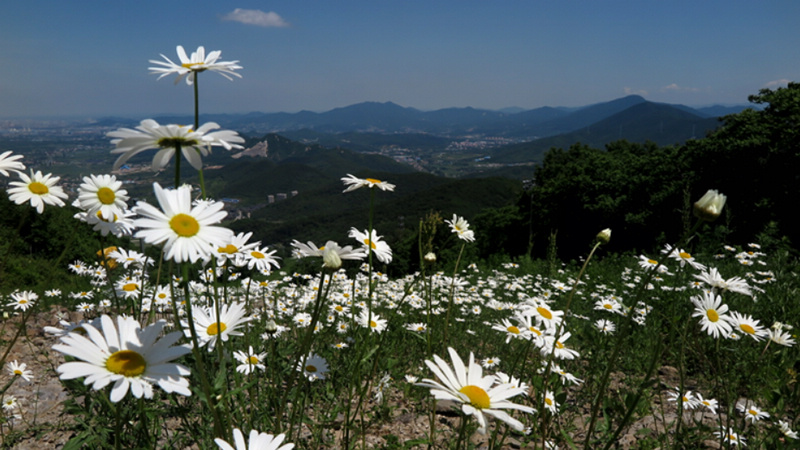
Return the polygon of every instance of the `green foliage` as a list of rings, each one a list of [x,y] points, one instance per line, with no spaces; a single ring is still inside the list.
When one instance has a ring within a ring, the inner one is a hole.
[[[75,210],[71,207],[62,208],[47,206],[42,214],[38,214],[29,204],[15,205],[3,192],[0,196],[0,263],[0,291],[9,292],[18,289],[33,289],[40,292],[57,284],[65,283],[70,277],[66,269],[66,264],[78,259],[92,261],[95,253],[101,248],[99,242],[94,238],[95,234],[88,225],[74,219]]]
[[[659,147],[651,143],[642,145],[620,141],[608,145],[605,151],[577,144],[568,150],[552,149],[546,156],[544,163],[536,168],[533,187],[519,203],[524,215],[529,217],[535,254],[542,256],[551,232],[558,230],[559,255],[563,258],[571,258],[584,253],[598,231],[610,227],[614,232],[610,249],[651,248],[657,240],[676,236],[680,231],[683,187],[687,181],[678,161],[680,149],[673,147]]]
[[[748,98],[757,105],[765,105],[764,109],[750,109],[724,117],[724,125],[708,138],[687,144],[687,161],[694,175],[695,191],[700,195],[703,188],[715,188],[728,196],[727,206],[734,218],[733,240],[743,240],[762,232],[769,226],[776,226],[780,233],[796,244],[800,238],[800,216],[794,213],[794,207],[800,191],[800,175],[797,170],[800,159],[800,83],[789,83],[788,87],[782,87],[775,90],[764,89]]]

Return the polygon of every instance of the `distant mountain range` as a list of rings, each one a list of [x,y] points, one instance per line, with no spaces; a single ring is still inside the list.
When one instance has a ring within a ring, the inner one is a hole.
[[[505,137],[523,140],[532,140],[577,131],[640,104],[661,105],[660,111],[666,112],[670,109],[678,110],[695,116],[693,120],[709,119],[738,112],[748,107],[747,105],[733,106],[714,106],[703,108],[693,108],[683,105],[650,102],[637,94],[609,101],[576,108],[544,107],[528,110],[510,108],[500,111],[470,108],[448,108],[431,111],[423,111],[389,102],[364,102],[319,113],[308,111],[288,113],[209,114],[201,116],[201,122],[214,121],[227,128],[251,135],[309,130],[324,134],[337,134],[350,132],[391,134],[398,133],[422,133],[445,137],[476,135]],[[162,116],[155,119],[163,123],[190,123],[193,119],[188,116]],[[94,124],[119,124],[119,118],[107,118]],[[654,118],[660,123],[662,118]]]
[[[423,111],[389,102],[365,102],[323,112],[225,114],[201,116],[201,122],[212,121],[248,136],[248,147],[256,153],[264,151],[254,146],[271,134],[268,160],[289,162],[300,159],[307,163],[311,154],[318,156],[321,149],[348,149],[361,154],[376,153],[391,154],[394,148],[406,151],[406,162],[422,157],[441,162],[441,153],[457,140],[475,142],[491,137],[486,146],[475,146],[464,152],[467,158],[479,157],[484,162],[473,171],[468,168],[460,172],[479,172],[482,176],[490,175],[518,177],[528,169],[513,167],[520,164],[539,163],[550,148],[567,148],[577,142],[601,149],[608,143],[622,139],[636,143],[653,142],[659,145],[672,145],[703,137],[720,125],[720,116],[741,112],[748,106],[693,108],[683,105],[650,102],[637,94],[577,108],[547,107],[519,111],[514,109],[494,111],[471,108],[449,108],[432,111]],[[162,123],[190,123],[193,119],[187,116],[162,116],[155,119]],[[134,126],[115,118],[107,118],[108,126]],[[347,165],[337,160],[336,164],[342,167]],[[497,146],[503,140],[510,144]]]

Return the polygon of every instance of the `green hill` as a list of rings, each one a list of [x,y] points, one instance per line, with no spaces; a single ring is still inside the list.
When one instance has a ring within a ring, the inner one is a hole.
[[[618,113],[597,122],[592,123],[579,130],[529,142],[511,145],[495,149],[492,155],[492,161],[496,163],[513,163],[528,162],[541,163],[545,152],[552,148],[568,148],[572,145],[579,142],[591,147],[602,148],[608,143],[623,139],[634,143],[654,142],[660,145],[670,145],[705,136],[708,132],[720,126],[717,118],[705,118],[670,105],[648,102],[640,102]]]

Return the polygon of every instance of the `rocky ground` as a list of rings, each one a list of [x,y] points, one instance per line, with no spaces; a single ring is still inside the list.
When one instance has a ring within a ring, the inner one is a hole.
[[[57,325],[57,314],[63,314],[71,321],[80,320],[79,314],[56,309],[46,313],[41,313],[33,318],[8,354],[6,361],[25,362],[35,375],[32,381],[17,380],[4,395],[16,397],[23,415],[11,423],[2,424],[3,448],[30,449],[59,449],[75,434],[75,422],[63,411],[63,403],[67,398],[67,393],[57,376],[56,369],[64,360],[60,353],[50,350],[56,339],[45,335],[43,327]],[[397,381],[387,393],[386,401],[391,405],[391,418],[370,427],[364,441],[367,448],[402,448],[402,443],[427,436],[430,429],[428,414],[415,409],[397,385],[405,381]],[[640,414],[617,441],[616,449],[636,449],[674,425],[677,415],[676,404],[667,401],[667,391],[678,384],[677,369],[663,366],[659,371],[661,395],[650,400],[650,414]],[[458,415],[447,405],[438,405],[435,419],[437,431],[437,443],[444,449],[453,438],[459,422]],[[571,429],[570,438],[580,444],[589,419],[589,405],[585,405],[572,414],[560,417],[566,422],[566,429]],[[707,412],[684,412],[686,422],[701,421],[713,428],[717,428],[717,416]],[[4,321],[0,334],[3,343],[8,343],[17,331],[18,318],[12,317]],[[511,435],[505,440],[504,449],[534,448],[523,435]],[[488,448],[489,435],[483,436],[476,434],[470,439],[476,448]],[[616,373],[609,389],[614,391],[625,379],[624,374]],[[330,442],[341,442],[342,431],[334,426],[330,433]],[[698,448],[720,448],[715,441],[697,442]],[[8,373],[4,370],[1,379],[8,379]],[[6,442],[7,437],[14,442]]]

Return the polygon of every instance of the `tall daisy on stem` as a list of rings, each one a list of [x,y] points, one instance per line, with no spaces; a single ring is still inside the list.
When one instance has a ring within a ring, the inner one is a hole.
[[[456,235],[463,242],[457,258],[452,279],[444,330],[443,344],[446,348],[448,344],[448,332],[455,289],[456,276],[461,258],[467,242],[475,242],[474,231],[469,229],[469,223],[462,217],[453,214],[453,219],[444,221],[450,225],[452,233]]]
[[[159,79],[174,73],[178,75],[175,81],[176,84],[185,78],[187,84],[193,86],[194,98],[194,129],[199,130],[199,86],[198,80],[200,72],[213,71],[232,81],[231,76],[242,77],[235,71],[243,68],[235,61],[219,61],[222,52],[218,50],[212,51],[206,55],[204,46],[200,46],[188,58],[183,47],[179,45],[175,47],[181,64],[175,63],[162,54],[165,61],[151,60],[149,62],[159,67],[149,67],[152,74],[160,74]],[[202,168],[195,167],[198,171],[203,195],[205,199],[205,188]]]
[[[430,388],[433,396],[438,400],[449,400],[458,405],[465,416],[474,416],[479,425],[478,432],[485,434],[487,426],[486,415],[491,416],[509,425],[517,431],[522,431],[524,427],[520,421],[511,417],[505,410],[515,410],[531,413],[535,412],[534,408],[510,402],[508,399],[526,393],[523,388],[514,386],[508,383],[499,383],[497,377],[493,375],[484,376],[481,366],[475,362],[474,356],[471,352],[467,366],[453,348],[447,348],[452,362],[452,367],[444,360],[437,355],[433,356],[434,361],[425,360],[425,364],[436,376],[439,381],[431,379],[424,379],[416,385]]]
[[[154,149],[159,149],[152,161],[153,171],[165,167],[174,156],[175,160],[175,188],[180,185],[180,155],[186,158],[190,165],[202,173],[202,161],[201,156],[207,156],[212,146],[221,146],[227,150],[244,148],[240,144],[245,142],[236,132],[228,130],[217,130],[221,127],[212,121],[201,126],[197,124],[193,127],[172,124],[162,125],[152,119],[144,119],[135,129],[123,128],[106,134],[113,138],[111,142],[116,148],[110,153],[122,155],[115,161],[113,168],[117,169],[134,156],[145,150]]]
[[[143,201],[139,201],[133,210],[142,217],[135,220],[134,225],[138,230],[135,236],[150,244],[164,244],[164,258],[179,263],[209,259],[212,248],[226,245],[233,235],[231,230],[217,225],[228,214],[221,210],[224,206],[222,202],[204,202],[192,207],[190,187],[185,185],[173,190],[164,189],[157,183],[153,183],[154,191],[161,210]]]
[[[371,276],[373,264],[373,252],[368,250],[374,250],[380,260],[387,263],[391,261],[391,251],[385,242],[378,242],[379,238],[374,231],[373,225],[374,203],[374,196],[375,188],[385,191],[394,191],[395,185],[373,178],[360,179],[348,173],[347,176],[340,178],[347,188],[342,193],[347,193],[365,187],[369,188],[370,194],[370,205],[369,210],[368,229],[363,234],[355,228],[351,229],[350,236],[360,240],[364,244],[368,254],[368,268],[369,272],[368,299],[367,309],[368,313],[368,319],[371,320],[372,312],[372,301],[373,285],[371,281]],[[381,243],[381,247],[377,246]]]

